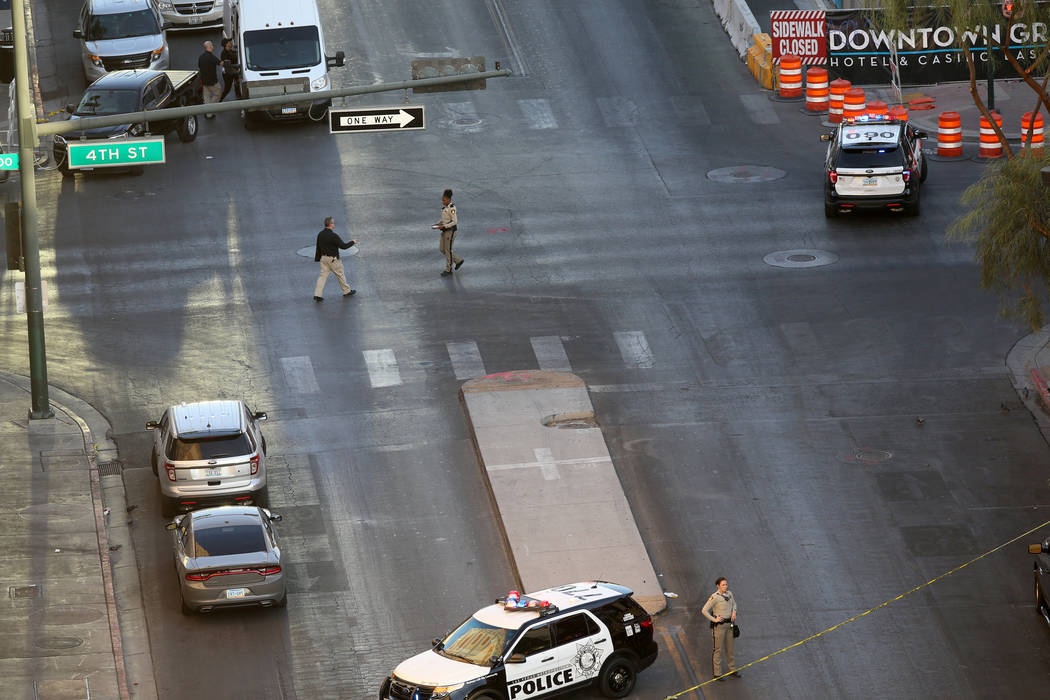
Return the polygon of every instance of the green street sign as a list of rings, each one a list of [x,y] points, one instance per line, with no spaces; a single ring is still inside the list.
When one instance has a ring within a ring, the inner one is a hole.
[[[19,153],[0,153],[0,170],[19,170]]]
[[[120,167],[132,165],[163,164],[165,160],[164,138],[127,138],[101,141],[92,140],[88,141],[69,140],[67,144],[68,154],[68,167],[72,169],[87,168]]]

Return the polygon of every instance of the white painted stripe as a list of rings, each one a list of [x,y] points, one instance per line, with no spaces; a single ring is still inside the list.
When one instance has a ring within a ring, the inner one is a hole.
[[[487,374],[479,351],[475,342],[469,341],[465,342],[447,342],[446,346],[454,371],[456,379],[460,380],[483,376]]]
[[[549,103],[546,99],[522,99],[517,101],[524,115],[529,122],[530,129],[544,129],[557,128],[558,124],[551,110]]]
[[[402,382],[396,359],[392,349],[382,349],[380,350],[364,350],[363,354],[372,387],[399,386]]]
[[[593,465],[611,463],[611,458],[607,456],[603,457],[591,457],[555,460],[548,460],[532,462],[510,463],[491,465],[486,466],[487,471],[499,471],[525,468],[538,467],[542,469],[560,465]]]
[[[540,466],[542,475],[544,480],[558,480],[560,477],[557,467],[557,462],[554,460],[551,448],[534,448],[534,453]]]
[[[544,370],[565,371],[571,371],[571,367],[563,346],[561,338],[557,336],[530,337],[531,343],[540,368]]]
[[[293,357],[280,358],[280,362],[287,386],[294,392],[301,393],[319,393],[320,389],[309,356],[297,356]]]
[[[621,127],[633,127],[637,121],[638,109],[634,102],[627,98],[618,96],[597,98],[597,103],[602,115],[605,126],[612,128]]]
[[[739,98],[752,122],[762,125],[780,123],[780,119],[775,112],[766,96],[762,94],[756,94],[748,93],[746,94],[740,94]]]
[[[644,333],[640,331],[620,331],[613,334],[624,362],[631,368],[654,368],[654,358]]]

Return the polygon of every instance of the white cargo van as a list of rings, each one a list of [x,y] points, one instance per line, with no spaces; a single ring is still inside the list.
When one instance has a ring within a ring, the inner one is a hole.
[[[316,0],[227,0],[224,6],[224,35],[233,38],[239,55],[239,70],[235,85],[239,99],[328,91],[330,87],[328,68],[344,66],[344,54],[340,50],[333,58],[326,55],[323,34]],[[331,99],[320,99],[310,103],[292,104],[260,110],[244,111],[245,128],[252,129],[259,120],[291,120],[309,118],[319,121],[323,120]]]

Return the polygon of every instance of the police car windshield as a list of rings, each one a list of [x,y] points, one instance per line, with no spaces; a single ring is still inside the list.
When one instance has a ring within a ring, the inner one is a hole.
[[[491,657],[500,655],[513,634],[514,630],[491,626],[471,617],[466,620],[446,637],[436,651],[443,656],[481,666],[490,666]]]
[[[856,168],[865,169],[895,167],[902,167],[902,159],[899,149],[895,146],[883,145],[878,147],[862,148],[844,148],[840,151],[836,163],[836,168]]]

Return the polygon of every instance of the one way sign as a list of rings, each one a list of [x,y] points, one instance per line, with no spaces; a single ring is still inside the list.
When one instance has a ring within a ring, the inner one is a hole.
[[[400,131],[425,129],[424,106],[405,106],[347,110],[330,110],[330,133],[369,131]]]

